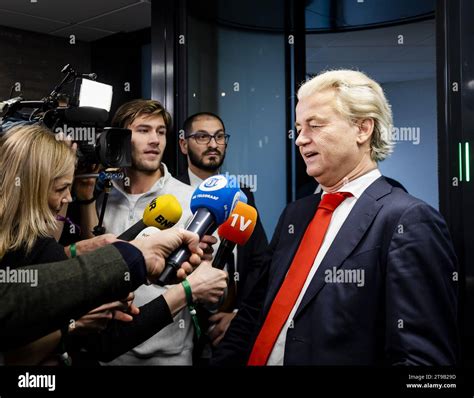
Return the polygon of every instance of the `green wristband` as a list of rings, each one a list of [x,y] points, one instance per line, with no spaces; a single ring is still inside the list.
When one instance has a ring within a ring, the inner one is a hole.
[[[76,247],[76,243],[72,243],[70,246],[70,248],[71,258],[75,258],[77,254]]]
[[[186,299],[188,307],[189,306],[193,306],[192,292],[191,287],[187,279],[185,279],[182,281],[182,285],[185,291]]]
[[[189,283],[185,278],[181,283],[184,289],[188,308],[190,312],[190,314],[194,324],[196,334],[198,339],[201,337],[201,330],[200,328],[196,310],[194,306],[191,287]]]

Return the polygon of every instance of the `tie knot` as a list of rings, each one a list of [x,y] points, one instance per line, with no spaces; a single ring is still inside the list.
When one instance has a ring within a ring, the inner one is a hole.
[[[323,196],[318,206],[318,209],[323,208],[331,212],[333,212],[346,198],[354,196],[349,192],[337,192],[335,193],[328,193],[324,195]]]

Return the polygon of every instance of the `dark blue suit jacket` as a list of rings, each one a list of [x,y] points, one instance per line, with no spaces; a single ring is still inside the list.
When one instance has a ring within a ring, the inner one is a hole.
[[[293,327],[287,330],[284,365],[374,365],[378,364],[437,365],[452,365],[456,363],[458,351],[457,316],[457,279],[452,276],[457,270],[457,261],[446,225],[440,214],[424,202],[389,184],[381,177],[368,187],[356,203],[315,274],[293,319]],[[281,215],[268,252],[266,263],[259,282],[240,310],[229,328],[212,361],[213,365],[246,364],[257,335],[286,274],[305,231],[316,210],[321,195],[311,195],[288,205]],[[364,276],[364,286],[359,286],[355,283],[333,283],[325,276],[334,266],[338,270],[360,270]]]

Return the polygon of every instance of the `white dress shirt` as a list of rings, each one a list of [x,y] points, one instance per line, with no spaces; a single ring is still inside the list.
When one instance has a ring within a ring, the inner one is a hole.
[[[284,325],[276,341],[268,360],[267,365],[283,365],[284,361],[284,352],[287,332],[293,318],[305,294],[307,289],[317,270],[329,249],[340,229],[350,213],[356,202],[365,190],[376,180],[381,176],[380,170],[376,169],[342,186],[338,191],[349,192],[354,196],[344,200],[335,210],[333,214],[321,246],[317,254],[311,269],[295,304],[290,313],[287,321]],[[327,193],[324,191],[323,196]]]
[[[190,182],[190,186],[194,188],[197,188],[204,180],[199,177],[191,171],[192,170],[188,168],[188,174]]]

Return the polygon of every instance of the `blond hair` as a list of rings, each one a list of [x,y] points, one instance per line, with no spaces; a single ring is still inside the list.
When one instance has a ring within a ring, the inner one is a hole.
[[[335,110],[342,116],[353,122],[362,119],[373,119],[374,123],[374,129],[370,143],[372,160],[381,161],[388,157],[393,150],[393,143],[391,140],[391,131],[393,122],[391,109],[382,89],[378,83],[371,79],[362,72],[350,70],[333,70],[324,72],[305,82],[299,89],[297,95],[298,99],[314,95],[317,92],[329,89],[335,89]]]
[[[52,132],[40,125],[14,127],[8,131],[0,141],[0,260],[6,252],[23,248],[29,252],[38,237],[50,237],[56,225],[55,217],[48,204],[49,193],[53,186],[55,179],[63,177],[75,166],[75,154],[66,143],[57,140]]]

